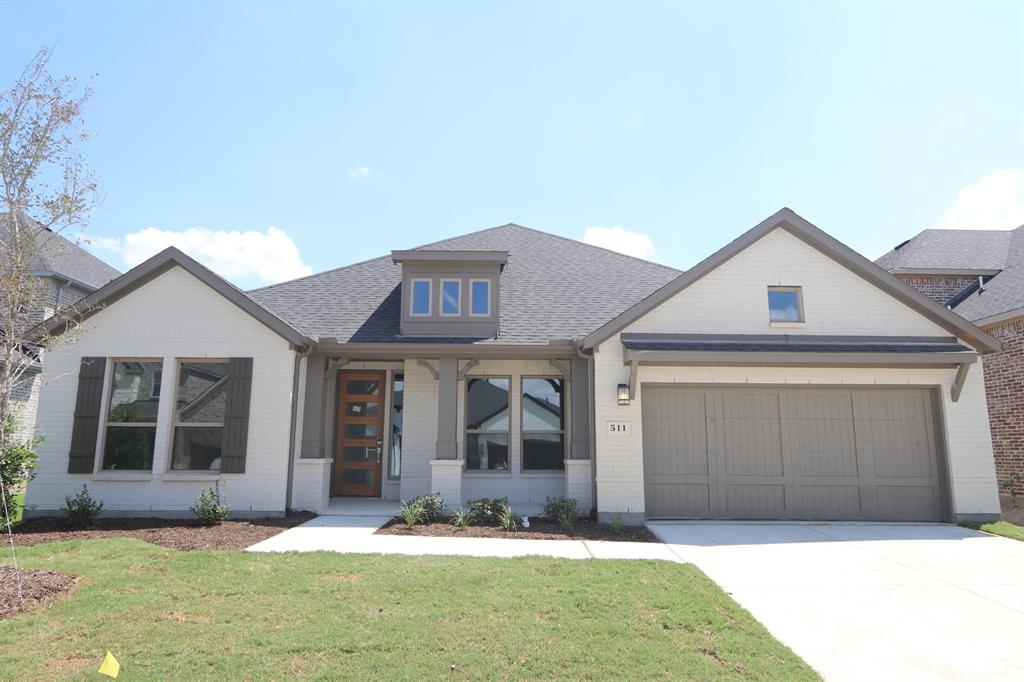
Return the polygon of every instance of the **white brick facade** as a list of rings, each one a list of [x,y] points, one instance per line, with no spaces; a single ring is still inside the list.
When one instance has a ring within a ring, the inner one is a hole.
[[[106,511],[156,514],[187,511],[199,491],[212,485],[215,475],[169,471],[176,364],[179,358],[253,357],[253,368],[246,473],[222,475],[233,514],[281,514],[285,506],[292,391],[295,355],[286,341],[185,271],[175,267],[89,318],[71,343],[47,354],[43,372],[43,390],[37,422],[37,432],[44,437],[37,476],[29,485],[26,503],[43,513],[61,508],[65,495],[77,493],[85,483],[93,497],[104,502]],[[68,457],[77,390],[77,371],[82,357],[160,359],[165,379],[161,393],[152,472],[97,472],[93,474],[68,474]]]
[[[674,382],[698,384],[905,385],[939,388],[955,515],[999,513],[981,363],[971,368],[959,402],[951,402],[951,388],[955,369],[803,368],[781,367],[639,367],[635,400],[625,407],[616,403],[616,385],[629,382],[629,368],[624,366],[619,334],[599,345],[595,358],[595,386],[596,476],[598,513],[644,513],[643,439],[641,421],[643,382]],[[784,230],[777,229],[622,331],[626,332],[685,333],[950,336],[948,332],[873,286]],[[776,328],[769,324],[766,287],[770,285],[802,286],[806,324]],[[608,421],[626,421],[632,426],[628,435],[608,435]]]

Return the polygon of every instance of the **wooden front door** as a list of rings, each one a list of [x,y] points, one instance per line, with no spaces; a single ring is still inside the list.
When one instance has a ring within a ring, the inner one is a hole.
[[[386,374],[382,371],[340,371],[338,375],[338,403],[336,447],[332,485],[332,496],[366,496],[375,497],[380,495],[383,452],[383,420],[386,390]]]

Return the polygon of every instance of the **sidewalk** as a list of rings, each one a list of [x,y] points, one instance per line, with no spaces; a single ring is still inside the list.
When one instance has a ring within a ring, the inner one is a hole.
[[[331,551],[343,553],[359,553],[493,557],[543,556],[571,559],[648,559],[682,562],[666,544],[570,540],[541,540],[486,538],[406,537],[391,535],[375,535],[374,531],[391,519],[385,516],[363,516],[329,517],[321,516],[254,545],[246,550],[255,552],[320,551]]]

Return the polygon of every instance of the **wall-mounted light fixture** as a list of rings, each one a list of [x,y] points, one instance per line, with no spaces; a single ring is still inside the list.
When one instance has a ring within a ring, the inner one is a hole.
[[[617,389],[617,397],[618,405],[628,405],[630,401],[629,390],[629,386],[626,384],[618,384]]]

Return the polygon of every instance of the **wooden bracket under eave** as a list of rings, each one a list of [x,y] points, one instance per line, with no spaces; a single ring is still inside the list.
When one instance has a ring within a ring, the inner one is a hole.
[[[952,402],[958,402],[960,398],[967,375],[971,364],[964,363],[959,365],[951,389],[951,394]]]
[[[467,360],[466,364],[462,368],[458,370],[457,376],[460,381],[464,379],[470,370],[471,370],[480,364],[480,359],[472,358]]]
[[[421,358],[417,358],[417,363],[422,366],[426,368],[431,374],[434,380],[439,380],[439,370],[432,365],[427,359]]]
[[[630,402],[636,399],[638,372],[639,361],[632,361],[630,364],[629,393]]]
[[[350,358],[346,357],[341,357],[328,360],[324,374],[325,379],[329,378],[340,368],[350,363]]]

